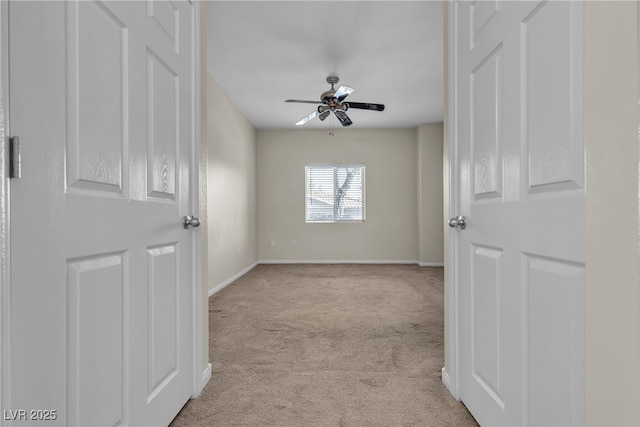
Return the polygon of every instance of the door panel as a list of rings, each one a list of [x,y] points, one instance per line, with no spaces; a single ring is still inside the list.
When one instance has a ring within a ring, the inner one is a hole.
[[[68,313],[67,330],[67,351],[68,369],[67,412],[69,425],[120,425],[125,421],[124,400],[128,378],[126,354],[128,327],[126,320],[126,307],[127,283],[125,274],[126,253],[104,254],[68,261],[67,306]]]
[[[477,2],[456,2],[454,6],[454,73],[455,171],[459,185],[453,193],[454,214],[466,216],[467,229],[455,231],[459,294],[460,350],[460,397],[482,425],[580,425],[584,423],[584,248],[585,223],[584,144],[582,133],[582,5],[578,2]]]
[[[70,2],[14,2],[10,4],[11,131],[23,141],[23,179],[12,182],[11,195],[11,383],[7,409],[38,408],[58,411],[54,425],[167,425],[191,395],[193,372],[192,302],[194,297],[193,253],[195,233],[182,227],[180,218],[189,213],[194,189],[189,186],[193,145],[193,57],[192,38],[193,6],[189,2]],[[48,357],[40,356],[45,345]]]
[[[147,400],[151,400],[178,372],[178,346],[179,338],[178,319],[180,302],[179,283],[176,245],[164,245],[148,249],[149,281],[149,316],[148,323],[150,327],[149,342],[149,358],[148,362],[149,370],[149,388]]]
[[[562,2],[542,2],[525,17],[522,26],[522,71],[524,76],[522,84],[523,128],[526,132],[525,143],[527,150],[525,161],[529,172],[524,177],[529,193],[570,190],[580,190],[584,188],[584,148],[582,126],[582,88],[581,83],[582,52],[577,25],[572,9]],[[554,31],[547,30],[554,27]]]
[[[562,260],[525,255],[525,284],[528,294],[528,325],[526,333],[529,358],[528,368],[530,425],[580,425],[584,419],[584,407],[582,401],[584,394],[584,366],[581,362],[584,358],[584,304],[583,287],[585,274],[583,264],[575,263]]]
[[[66,65],[67,81],[66,105],[67,109],[67,185],[72,188],[111,192],[122,195],[127,169],[125,154],[127,150],[128,135],[126,111],[128,74],[125,63],[128,49],[126,26],[102,3],[85,2],[78,4],[72,3],[67,6],[67,30],[66,51],[68,56]]]
[[[498,132],[500,125],[500,107],[499,78],[501,46],[498,46],[488,54],[471,73],[470,78],[470,105],[471,124],[470,143],[473,151],[472,155],[474,172],[474,200],[502,198],[502,148]]]
[[[471,308],[472,330],[472,374],[475,379],[500,406],[504,406],[502,396],[501,378],[502,374],[499,360],[501,337],[500,312],[501,308],[500,293],[500,279],[502,267],[501,262],[503,251],[495,248],[475,246],[473,251],[472,270],[471,297],[473,302]],[[482,310],[475,310],[481,306]]]
[[[147,60],[149,91],[148,104],[149,118],[148,128],[150,132],[149,137],[149,153],[147,166],[149,173],[148,185],[150,197],[162,198],[171,200],[175,199],[177,174],[177,161],[179,157],[178,146],[178,126],[179,112],[178,99],[179,87],[178,75],[152,51],[147,50]]]

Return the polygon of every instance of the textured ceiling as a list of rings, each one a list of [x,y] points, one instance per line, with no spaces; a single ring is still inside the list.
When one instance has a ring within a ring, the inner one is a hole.
[[[321,93],[330,88],[324,79],[331,74],[339,75],[341,83],[356,89],[346,100],[386,104],[384,112],[351,109],[348,113],[353,122],[352,128],[387,128],[414,127],[421,123],[437,122],[443,120],[443,50],[442,3],[438,1],[210,1],[206,3],[207,27],[207,68],[216,81],[257,129],[282,129],[295,128],[294,123],[314,110],[315,105],[283,103],[285,99],[319,100]],[[330,128],[329,118],[323,122],[316,118],[303,128]],[[339,122],[333,117],[333,126],[340,127]]]

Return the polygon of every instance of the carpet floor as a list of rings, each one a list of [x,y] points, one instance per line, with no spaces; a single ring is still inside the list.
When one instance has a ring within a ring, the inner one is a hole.
[[[285,426],[289,427],[372,426],[477,426],[476,422],[463,405],[452,397],[440,381],[444,357],[443,306],[443,269],[411,265],[260,265],[209,299],[210,333],[210,356],[213,368],[212,379],[199,397],[188,402],[170,426]]]

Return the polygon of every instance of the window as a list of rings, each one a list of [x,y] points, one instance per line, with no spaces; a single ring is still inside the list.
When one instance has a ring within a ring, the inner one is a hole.
[[[355,221],[364,222],[365,218],[365,165],[306,165],[305,170],[305,204],[306,222],[342,222]]]

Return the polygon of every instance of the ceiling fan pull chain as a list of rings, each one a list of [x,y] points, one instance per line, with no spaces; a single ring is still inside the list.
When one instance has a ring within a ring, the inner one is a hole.
[[[331,115],[330,118],[330,130],[329,134],[330,136],[334,136],[333,125],[333,115]]]

